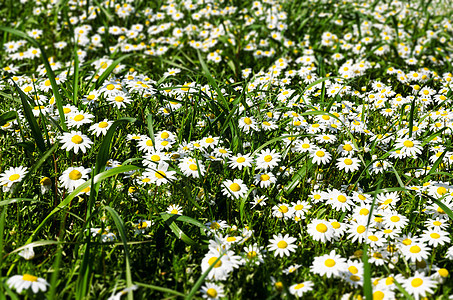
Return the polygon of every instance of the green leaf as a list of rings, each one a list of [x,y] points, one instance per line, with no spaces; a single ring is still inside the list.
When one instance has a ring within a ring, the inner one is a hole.
[[[310,160],[307,160],[307,161],[302,168],[301,168],[295,173],[291,179],[291,181],[286,185],[285,190],[287,194],[290,194],[297,186],[304,177],[305,177],[312,166],[312,164]]]
[[[17,118],[17,113],[14,111],[10,111],[5,113],[1,115],[0,116],[0,126],[2,126],[8,123],[8,121],[13,120]]]
[[[6,200],[0,201],[0,206],[3,206],[8,205],[12,203],[16,203],[24,201],[27,201],[34,202],[39,200],[27,198],[11,198]]]
[[[172,231],[176,236],[187,244],[196,248],[202,248],[202,245],[199,244],[185,234],[175,222],[175,221],[178,217],[177,215],[167,214],[160,214],[161,218],[163,219],[165,223]]]

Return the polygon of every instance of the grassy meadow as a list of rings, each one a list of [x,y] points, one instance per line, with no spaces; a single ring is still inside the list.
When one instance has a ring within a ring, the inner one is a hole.
[[[0,299],[452,299],[453,146],[453,5],[447,0],[386,1],[192,0],[3,0],[0,11]]]

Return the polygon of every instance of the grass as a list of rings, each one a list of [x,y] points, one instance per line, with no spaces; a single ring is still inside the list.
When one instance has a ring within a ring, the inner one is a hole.
[[[0,197],[0,294],[11,298],[106,299],[110,297],[188,299],[209,298],[244,299],[303,298],[311,299],[410,298],[447,299],[453,291],[451,229],[453,216],[452,153],[452,38],[451,7],[442,0],[401,2],[375,1],[246,1],[95,1],[72,1],[6,2],[0,9],[0,74],[0,183],[2,190]],[[39,277],[46,282],[38,291],[20,288],[15,279],[35,286]],[[85,145],[85,151],[64,147]],[[35,253],[26,258],[30,246]],[[63,133],[72,136],[63,142]]]

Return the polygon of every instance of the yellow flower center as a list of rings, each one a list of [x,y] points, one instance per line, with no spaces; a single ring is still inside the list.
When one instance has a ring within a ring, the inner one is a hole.
[[[146,145],[150,147],[154,145],[153,144],[152,140],[147,140],[146,143]]]
[[[377,291],[373,293],[373,300],[383,300],[385,296],[385,294],[381,291]]]
[[[79,180],[82,176],[81,172],[80,172],[77,170],[72,170],[69,174],[69,178],[72,180]]]
[[[234,192],[237,192],[241,190],[241,188],[239,184],[238,183],[234,183],[230,185],[230,189]]]
[[[325,233],[328,229],[326,225],[322,223],[321,223],[317,225],[316,228],[317,231],[323,233]]]
[[[243,157],[239,157],[239,159],[238,157],[236,161],[239,163],[241,163],[245,162],[245,158]]]
[[[264,174],[260,176],[260,180],[263,181],[268,181],[270,178],[270,176],[266,174]]]
[[[24,274],[22,277],[22,280],[27,281],[33,282],[37,282],[38,281],[38,277],[28,274]]]
[[[207,295],[211,298],[216,298],[218,293],[217,292],[214,288],[209,288],[206,292]]]
[[[347,199],[344,195],[339,195],[337,198],[338,201],[342,203],[344,203],[348,200]]]
[[[378,237],[377,237],[373,235],[372,235],[368,237],[368,239],[375,242],[378,241]]]
[[[306,143],[304,143],[303,145],[302,143],[302,148],[307,149],[311,146],[310,145]]]
[[[115,87],[113,84],[109,84],[109,86],[108,84],[106,88],[109,90],[113,90]]]
[[[357,232],[360,234],[364,232],[365,232],[366,228],[365,226],[361,225],[360,224],[357,228]]]
[[[362,208],[359,212],[360,215],[368,215],[369,214],[369,210],[366,208]]]
[[[443,224],[439,221],[435,221],[434,220],[433,225],[438,226],[439,226]]]
[[[283,241],[279,241],[277,244],[277,247],[281,249],[284,249],[288,246],[287,242]]]
[[[267,155],[264,157],[264,161],[269,162],[272,160],[272,156],[271,155]]]
[[[10,176],[9,177],[10,182],[11,181],[15,181],[19,179],[20,177],[20,175],[18,174],[14,174]]]
[[[416,288],[422,285],[423,284],[423,280],[420,278],[414,278],[411,282],[412,287]]]
[[[447,269],[443,268],[442,268],[438,270],[438,272],[440,276],[445,278],[446,277],[450,274],[449,273]]]
[[[352,165],[353,161],[350,159],[348,158],[344,160],[344,163],[347,165]]]
[[[400,217],[397,216],[393,216],[389,219],[393,222],[397,222],[400,221]]]
[[[324,264],[325,264],[325,266],[330,268],[335,266],[336,264],[336,263],[332,258],[331,260],[330,258],[326,260]]]
[[[325,155],[326,154],[322,151],[317,151],[316,154],[318,157],[324,157]]]
[[[116,96],[115,99],[116,102],[123,102],[124,100],[124,98],[120,96]]]
[[[405,245],[411,245],[412,243],[413,242],[409,239],[406,239],[401,242]]]
[[[301,210],[305,207],[304,206],[300,204],[296,204],[298,205],[295,205],[294,209],[297,211]]]
[[[248,125],[250,125],[252,122],[253,121],[249,118],[247,116],[244,120],[244,123]]]
[[[40,180],[40,184],[44,186],[48,186],[51,185],[51,179],[49,177],[45,177]]]
[[[159,179],[161,179],[165,178],[165,172],[161,171],[157,172],[155,172],[155,176]]]
[[[189,169],[193,171],[197,171],[198,169],[197,165],[193,164],[190,164],[189,167]]]
[[[82,137],[78,135],[74,135],[71,139],[72,142],[76,144],[81,144],[83,141]]]
[[[288,207],[284,205],[282,205],[279,207],[279,211],[283,213],[287,213],[288,211]]]
[[[411,141],[408,140],[403,143],[405,147],[413,147],[414,145],[415,144]]]
[[[108,125],[108,123],[106,122],[100,122],[99,124],[99,128],[106,128]]]
[[[225,240],[228,242],[232,242],[236,241],[236,237],[229,237]]]
[[[214,141],[214,139],[212,138],[207,138],[206,141],[206,143],[213,143]]]
[[[437,189],[437,193],[440,195],[443,195],[447,193],[447,189],[444,187],[440,187]]]
[[[432,233],[431,232],[430,237],[436,239],[440,238],[440,235],[437,233]]]
[[[84,115],[80,114],[77,115],[73,118],[75,122],[76,121],[78,122],[81,121],[85,118]]]
[[[419,246],[415,245],[416,246],[412,246],[409,251],[412,253],[418,253],[422,250],[421,249]]]
[[[210,265],[213,265],[215,261],[216,261],[218,257],[211,257],[208,261],[209,266]],[[221,266],[222,264],[221,260],[219,260],[214,266],[214,268],[217,268]]]
[[[351,266],[347,269],[353,274],[357,274],[359,272],[357,268],[358,267],[352,266]]]
[[[257,255],[257,253],[255,251],[251,251],[247,253],[247,257],[248,259],[252,259],[256,257]]]

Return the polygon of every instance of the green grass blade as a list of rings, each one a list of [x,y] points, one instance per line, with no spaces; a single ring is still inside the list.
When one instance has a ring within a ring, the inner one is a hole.
[[[23,201],[27,201],[34,202],[38,201],[37,199],[25,198],[11,198],[6,200],[0,201],[0,206],[5,206],[14,203],[22,202]]]
[[[38,125],[36,119],[33,114],[29,102],[27,95],[20,89],[14,81],[12,81],[17,90],[19,94],[24,112],[24,115],[30,127],[31,132],[37,146],[41,153],[43,153],[46,151],[46,147],[44,141],[41,130]]]
[[[205,279],[209,273],[213,268],[221,259],[224,254],[225,253],[221,253],[219,257],[215,260],[196,282],[189,293],[185,298],[187,300],[191,300],[195,295],[200,288],[203,283]]]
[[[96,158],[95,171],[95,175],[96,175],[104,171],[107,162],[110,156],[110,145],[118,126],[122,123],[131,123],[135,122],[136,118],[122,118],[115,121],[111,126],[104,137],[103,141],[101,145]]]
[[[118,213],[112,208],[108,206],[104,206],[104,209],[108,211],[112,217],[116,227],[118,231],[124,246],[124,250],[126,261],[126,283],[128,288],[132,286],[132,280],[130,263],[128,247],[127,240],[126,230],[124,224],[124,223]],[[133,292],[134,291],[130,290],[127,295],[129,300],[133,300]]]
[[[143,283],[137,282],[133,282],[138,286],[139,286],[162,292],[172,294],[180,297],[184,297],[185,296],[184,294],[174,290],[157,286]]]
[[[98,89],[113,71],[118,64],[125,59],[132,56],[133,55],[138,55],[135,53],[130,53],[132,54],[127,54],[122,56],[114,61],[101,75],[98,79],[95,84],[95,88]]]
[[[0,218],[0,268],[2,267],[3,257],[3,252],[4,254],[3,247],[4,238],[5,228],[5,221],[6,217],[7,207],[4,207],[2,210]]]
[[[57,86],[54,73],[50,66],[48,58],[45,52],[43,47],[34,39],[29,36],[23,32],[18,30],[6,27],[0,26],[0,30],[3,31],[8,32],[15,35],[25,39],[29,42],[34,46],[40,49],[41,57],[43,61],[46,71],[47,76],[48,76],[51,83],[52,89],[55,96],[55,101],[59,114],[61,126],[66,132],[67,128],[65,120],[65,116],[63,110],[62,99]]]
[[[50,212],[47,216],[36,228],[30,236],[26,243],[30,243],[33,239],[33,238],[42,228],[53,215],[62,209],[64,209],[71,201],[75,197],[84,189],[88,187],[91,183],[91,180],[88,180],[77,188],[72,192],[55,208]],[[117,175],[121,173],[132,171],[140,169],[141,168],[136,166],[130,165],[122,166],[111,169],[103,172],[95,176],[94,183],[100,182],[110,177]]]
[[[17,118],[17,112],[13,111],[9,111],[9,112],[4,113],[0,115],[0,126],[2,126],[8,123],[8,121],[9,121],[13,120]]]
[[[147,118],[147,124],[149,135],[154,147],[155,147],[155,143],[154,126],[153,116],[152,114],[148,114],[146,118]]]
[[[181,229],[175,222],[178,216],[177,215],[165,214],[161,214],[161,218],[163,219],[165,223],[172,231],[176,236],[177,237],[187,244],[196,248],[202,248],[202,245],[201,245],[197,243],[183,232]]]

